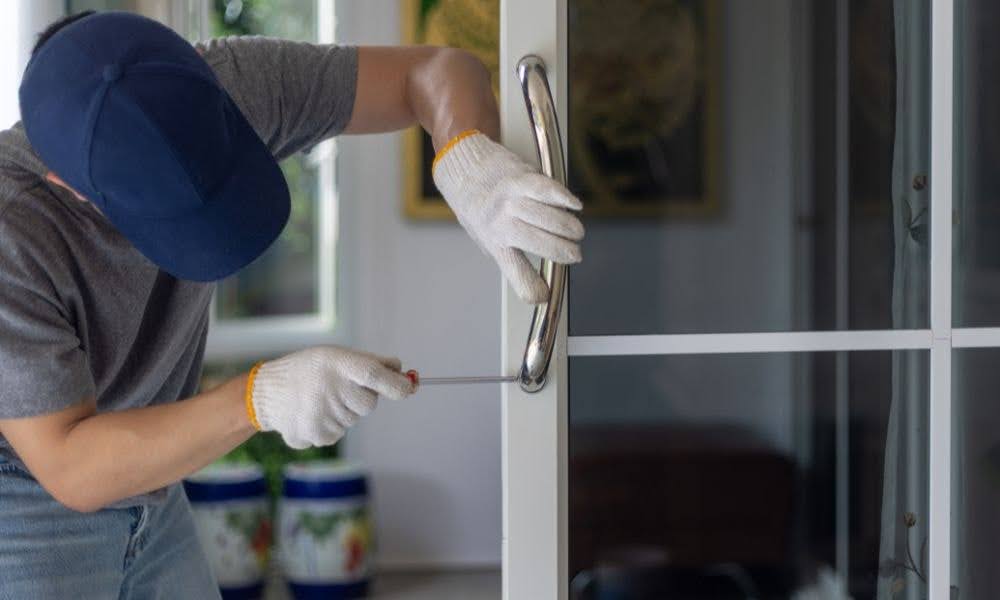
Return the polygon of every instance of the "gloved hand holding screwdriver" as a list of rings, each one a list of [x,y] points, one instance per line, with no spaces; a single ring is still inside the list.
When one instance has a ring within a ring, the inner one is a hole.
[[[438,152],[432,164],[434,182],[466,231],[482,250],[493,258],[516,294],[527,303],[543,302],[549,292],[544,280],[526,257],[526,252],[566,265],[581,261],[579,242],[585,230],[574,212],[582,208],[581,202],[562,185],[543,175],[512,152],[475,127],[461,128],[460,123],[474,124],[490,131],[494,138],[498,132],[498,116],[488,80],[481,66],[465,62],[455,67],[455,74],[469,80],[464,90],[435,88],[431,79],[416,87],[427,92],[423,97],[418,94],[414,110],[433,138]],[[333,444],[361,417],[373,410],[378,396],[398,400],[414,392],[417,384],[401,372],[400,361],[340,348],[311,348],[262,365],[250,382],[251,410],[260,429],[279,431],[288,445],[298,447]],[[441,111],[432,96],[444,97],[454,112]],[[440,125],[434,122],[436,118],[446,121]]]
[[[527,259],[524,250],[560,263],[574,263],[580,260],[579,240],[583,237],[583,227],[577,217],[564,209],[580,210],[580,202],[560,184],[534,170],[513,153],[481,133],[472,131],[460,134],[445,146],[434,162],[434,179],[461,223],[482,249],[493,257],[519,297],[535,304],[547,298],[547,285]],[[400,360],[334,347],[320,347],[301,351],[263,365],[251,375],[249,385],[252,403],[247,407],[258,429],[279,431],[288,445],[294,448],[334,444],[348,428],[374,409],[377,396],[398,400],[416,391],[416,383],[401,372]]]

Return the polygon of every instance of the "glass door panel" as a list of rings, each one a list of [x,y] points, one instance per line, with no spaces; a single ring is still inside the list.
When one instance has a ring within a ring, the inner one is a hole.
[[[927,328],[928,206],[926,116],[928,93],[926,1],[893,4],[892,0],[830,2],[705,0],[604,2],[600,0],[568,0],[568,157],[571,186],[584,200],[587,231],[583,263],[570,271],[570,335],[591,335]],[[896,110],[899,88],[907,94],[906,114]],[[924,47],[909,49],[903,36],[919,37]],[[838,25],[839,3],[846,6],[846,22]]]
[[[955,440],[952,459],[953,479],[953,503],[952,520],[953,542],[952,583],[959,599],[983,600],[1000,596],[1000,572],[997,568],[997,541],[1000,537],[1000,516],[997,511],[1000,501],[1000,418],[996,391],[1000,386],[1000,348],[956,350],[954,354],[954,399],[953,428]]]
[[[844,411],[838,408],[836,352],[570,358],[569,471],[569,566],[571,598],[786,598],[811,590],[822,598],[868,598],[893,590],[900,598],[925,597],[927,525],[927,417],[927,351],[841,353],[850,370]],[[834,574],[840,552],[848,556],[846,581]],[[905,362],[913,366],[914,379],[893,378]]]
[[[585,202],[584,263],[569,270],[569,336],[610,336],[623,356],[570,356],[568,403],[568,572],[570,598],[786,598],[833,586],[832,597],[925,597],[928,531],[928,352],[924,350],[635,356],[620,335],[919,329],[929,328],[929,2],[880,0],[632,1],[567,0],[568,158],[571,186]]]
[[[1000,190],[1000,183],[996,176],[996,166],[1000,157],[1000,138],[996,134],[1000,129],[1000,81],[996,75],[1000,60],[1000,39],[995,34],[995,27],[1000,21],[1000,4],[989,0],[970,0],[958,4],[960,11],[956,40],[957,68],[961,74],[958,82],[956,102],[956,150],[961,159],[956,174],[957,192],[955,200],[956,226],[954,289],[954,326],[959,327],[1000,327],[1000,266],[1000,205],[996,200]]]
[[[964,344],[983,347],[957,349],[953,354],[951,545],[952,549],[951,573],[952,597],[973,600],[1000,598],[1000,570],[996,569],[997,541],[1000,536],[1000,518],[996,515],[1000,500],[1000,412],[996,396],[1000,380],[1000,337],[996,329],[972,329],[1000,327],[1000,235],[1000,210],[996,199],[1000,189],[996,176],[1000,142],[995,133],[1000,129],[1000,81],[995,77],[1000,60],[1000,39],[993,33],[1000,20],[1000,4],[986,0],[969,0],[956,4],[955,50],[956,56],[955,120],[956,192],[954,201],[953,326],[970,329],[956,330],[956,348]]]

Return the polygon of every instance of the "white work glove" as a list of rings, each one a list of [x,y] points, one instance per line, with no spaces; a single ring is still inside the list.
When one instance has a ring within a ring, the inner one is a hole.
[[[440,152],[433,167],[434,181],[461,224],[483,251],[492,256],[517,295],[525,301],[535,304],[545,301],[549,295],[547,285],[525,256],[525,251],[564,265],[581,261],[579,242],[583,237],[584,229],[579,219],[566,209],[581,210],[582,204],[563,185],[541,174],[515,154],[480,132],[459,135]]]
[[[415,384],[401,371],[400,360],[332,346],[323,346],[306,349],[275,360],[262,363],[248,382],[248,411],[250,419],[261,431],[278,431],[287,445],[295,449],[332,445],[342,437],[346,430],[375,408],[378,396],[394,399],[402,399],[415,391]]]

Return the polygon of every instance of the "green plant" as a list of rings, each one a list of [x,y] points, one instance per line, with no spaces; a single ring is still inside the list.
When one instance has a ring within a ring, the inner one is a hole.
[[[288,447],[277,433],[271,432],[264,432],[257,434],[221,458],[220,461],[226,463],[254,463],[260,465],[264,471],[268,484],[270,498],[273,504],[281,494],[282,476],[282,470],[286,464],[297,461],[326,460],[338,457],[337,446],[296,450]]]

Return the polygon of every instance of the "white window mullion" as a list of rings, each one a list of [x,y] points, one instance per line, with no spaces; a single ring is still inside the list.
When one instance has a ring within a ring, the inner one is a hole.
[[[803,352],[931,349],[933,336],[930,329],[915,330],[886,330],[816,331],[753,333],[685,334],[591,336],[569,336],[568,341],[568,356],[624,356],[647,355]]]
[[[318,181],[316,192],[316,247],[315,252],[317,300],[315,312],[275,316],[252,316],[240,318],[219,318],[214,296],[210,313],[211,324],[205,355],[210,360],[239,360],[268,355],[277,355],[310,345],[348,343],[349,333],[336,320],[337,305],[336,288],[339,275],[336,254],[338,226],[338,205],[336,171],[337,142],[331,139],[321,142],[306,155],[306,161],[315,171]],[[189,0],[173,6],[172,25],[192,40],[209,39],[211,32],[211,3],[207,0]],[[336,41],[336,17],[334,0],[312,0],[315,4],[316,23],[314,43],[332,43]]]
[[[317,229],[319,258],[317,262],[318,268],[319,305],[318,316],[324,330],[331,330],[335,325],[335,282],[338,278],[335,256],[337,241],[339,205],[336,176],[336,161],[337,151],[336,140],[330,139],[321,143],[314,151],[317,155],[319,183],[319,200],[318,213],[319,221]],[[317,39],[322,45],[336,42],[336,10],[334,0],[317,0]]]
[[[931,162],[930,177],[931,203],[930,310],[932,334],[929,427],[929,553],[928,598],[950,598],[951,572],[951,438],[952,408],[951,398],[952,376],[952,233],[953,153],[954,37],[954,6],[952,0],[931,0]]]
[[[952,348],[973,348],[1000,347],[1000,328],[992,327],[986,327],[982,328],[960,328],[952,329],[951,334]]]

